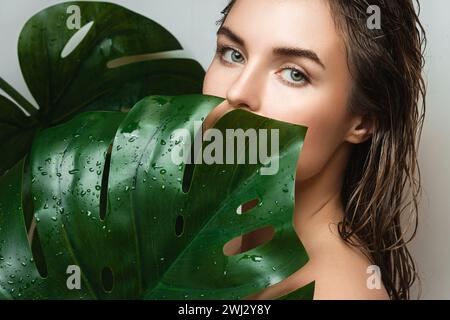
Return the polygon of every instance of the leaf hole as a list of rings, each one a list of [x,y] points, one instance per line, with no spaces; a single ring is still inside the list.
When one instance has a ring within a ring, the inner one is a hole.
[[[30,247],[33,259],[39,274],[42,278],[46,278],[48,275],[48,270],[46,261],[43,252],[37,228],[37,222],[34,216],[34,206],[31,189],[31,174],[29,157],[27,154],[24,164],[24,172],[22,180],[22,205],[25,223],[27,232],[28,240]]]
[[[32,197],[31,186],[31,173],[29,159],[29,155],[27,155],[25,159],[23,167],[22,186],[22,191],[21,198],[22,206],[26,228],[27,232],[30,233],[31,231],[32,222],[34,217],[34,205]],[[29,235],[29,242],[31,245],[31,238]]]
[[[223,249],[223,253],[227,256],[232,256],[249,251],[265,244],[271,241],[275,234],[275,228],[272,226],[268,226],[261,228],[257,229],[243,235],[237,237],[229,241],[224,245]]]
[[[190,58],[186,54],[184,50],[172,50],[170,51],[166,51],[136,55],[127,56],[108,61],[107,68],[112,69],[124,66],[135,63],[155,60],[172,59],[177,59]]]
[[[61,52],[61,58],[65,58],[71,54],[79,45],[84,39],[94,24],[94,20],[85,25],[74,34],[68,41]]]
[[[177,237],[179,237],[183,234],[184,230],[184,219],[183,215],[178,215],[175,222],[175,233]]]
[[[195,169],[195,164],[186,164],[185,167],[183,175],[183,180],[182,189],[183,193],[188,193],[190,189],[193,175],[194,167]]]
[[[100,211],[99,213],[101,222],[102,221],[104,221],[106,215],[107,209],[107,196],[109,175],[112,149],[113,144],[111,143],[109,146],[105,156],[105,161],[103,173],[102,178],[100,196]]]
[[[256,198],[254,199],[253,199],[244,203],[237,207],[236,212],[239,216],[240,215],[249,211],[258,205],[259,202],[260,204],[260,199]]]
[[[44,255],[39,235],[38,230],[36,227],[36,221],[37,220],[33,219],[32,227],[33,231],[32,230],[31,246],[31,250],[34,262],[38,271],[38,272],[42,278],[47,278],[48,274],[48,270],[46,261]]]
[[[114,285],[114,277],[112,269],[109,267],[104,267],[102,270],[102,282],[103,288],[106,293],[111,293]]]
[[[193,174],[195,168],[194,151],[194,141],[191,141],[191,148],[190,153],[188,159],[191,159],[191,163],[189,163],[185,164],[185,166],[183,176],[182,190],[184,193],[188,193],[191,187],[192,182]],[[196,134],[201,134],[201,129],[200,131]]]

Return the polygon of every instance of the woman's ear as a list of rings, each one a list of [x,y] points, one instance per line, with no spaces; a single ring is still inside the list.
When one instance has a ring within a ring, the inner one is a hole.
[[[366,141],[372,136],[374,128],[374,121],[372,117],[366,116],[357,115],[352,119],[352,123],[349,131],[347,135],[346,141],[354,144],[358,144]]]

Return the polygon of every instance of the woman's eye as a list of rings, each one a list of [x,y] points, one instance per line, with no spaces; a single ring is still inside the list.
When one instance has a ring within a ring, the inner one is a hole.
[[[308,79],[306,75],[302,72],[294,68],[287,68],[281,71],[281,75],[284,81],[285,81],[292,85],[301,85],[308,81]]]
[[[229,63],[241,63],[244,61],[243,56],[240,52],[231,48],[222,48],[221,51],[221,55],[224,60]]]

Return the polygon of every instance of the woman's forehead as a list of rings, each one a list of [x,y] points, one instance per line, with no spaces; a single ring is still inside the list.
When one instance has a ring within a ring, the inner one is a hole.
[[[254,50],[260,52],[272,52],[274,47],[298,47],[315,52],[319,57],[325,61],[327,57],[342,49],[344,44],[340,33],[337,29],[327,1],[323,0],[237,0],[224,22],[224,26],[238,36],[243,43],[246,50]]]

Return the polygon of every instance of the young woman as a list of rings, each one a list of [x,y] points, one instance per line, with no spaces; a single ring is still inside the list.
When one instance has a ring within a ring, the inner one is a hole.
[[[297,169],[293,225],[311,260],[293,275],[277,284],[247,298],[252,299],[273,299],[315,281],[314,299],[408,299],[411,285],[417,278],[415,265],[406,245],[415,233],[417,225],[417,204],[420,188],[420,176],[417,165],[416,151],[423,121],[425,88],[422,76],[424,33],[412,0],[370,1],[376,8],[369,8],[366,0],[234,0],[224,9],[217,36],[217,52],[207,72],[202,93],[226,98],[205,119],[204,128],[210,127],[225,113],[235,108],[242,108],[266,117],[307,126],[308,130]],[[262,242],[268,235],[261,232],[240,239],[238,246],[225,254],[242,252]],[[406,239],[405,230],[399,225],[405,212],[410,214],[411,236]],[[373,288],[368,283],[368,279],[378,267],[381,273],[381,286]],[[368,21],[375,10],[379,8],[380,28],[369,28]]]

